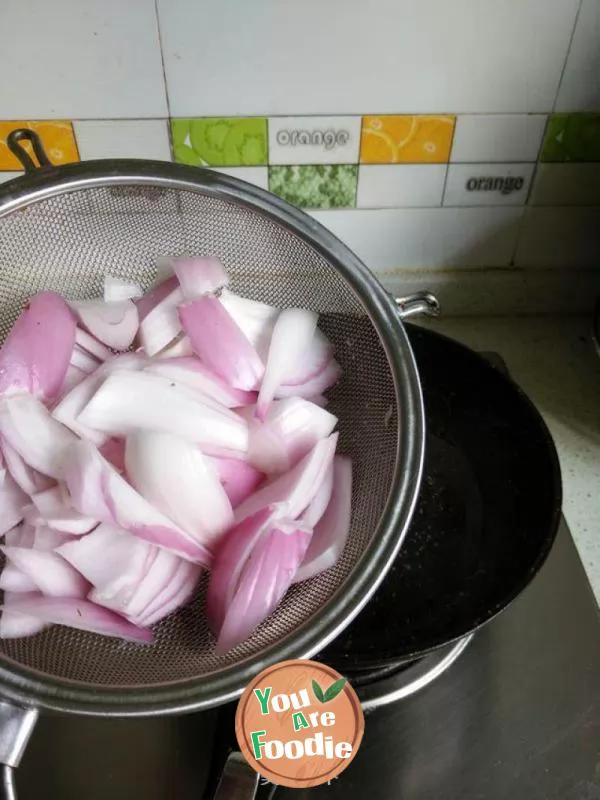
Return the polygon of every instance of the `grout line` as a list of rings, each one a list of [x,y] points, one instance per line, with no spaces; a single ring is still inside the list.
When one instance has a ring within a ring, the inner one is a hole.
[[[524,228],[527,208],[533,208],[528,206],[523,206],[523,212],[518,222],[517,232],[516,233],[513,251],[509,263],[510,267],[516,267],[516,261],[517,255],[522,238],[524,234]]]
[[[325,117],[332,118],[350,116],[359,118],[373,114],[340,114],[336,113],[326,114],[270,114],[259,113],[245,114],[193,114],[172,116],[169,106],[169,98],[165,81],[165,88],[167,103],[167,114],[155,116],[111,116],[113,115],[84,117],[73,114],[53,117],[47,117],[32,115],[25,115],[6,117],[0,117],[0,122],[15,122],[19,121],[52,123],[69,122],[101,122],[108,121],[112,122],[131,121],[159,121],[175,119],[206,119],[215,118],[238,119],[282,119],[300,117]],[[436,117],[443,116],[473,116],[478,117],[501,116],[548,116],[553,113],[553,109],[543,111],[470,112],[467,113],[457,112],[450,115],[446,114],[429,114],[411,113],[377,114],[373,116],[430,116]]]
[[[441,200],[440,207],[444,207],[445,200],[448,180],[449,170],[450,166],[450,162],[447,162],[446,167],[446,171],[444,179],[444,183]]]
[[[154,6],[158,40],[161,60],[161,66],[167,111],[166,125],[170,151],[173,162],[175,158],[173,143],[172,128],[170,122],[172,118],[170,106],[170,101],[168,87],[165,64],[158,6],[158,0],[154,0]]]
[[[552,107],[552,112],[556,111],[556,106],[562,85],[565,73],[574,38],[577,25],[583,4],[583,0],[579,0],[579,6],[576,13],[564,61],[557,87],[556,93]]]

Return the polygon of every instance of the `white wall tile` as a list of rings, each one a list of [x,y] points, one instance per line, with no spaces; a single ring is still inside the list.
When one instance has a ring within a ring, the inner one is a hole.
[[[538,206],[600,205],[600,163],[548,163],[538,165],[531,194],[530,204]],[[600,225],[600,216],[598,223]]]
[[[433,209],[315,211],[310,214],[338,236],[372,269],[377,272],[399,269],[476,266],[481,267],[505,266],[510,264],[514,251],[522,208],[440,208]]]
[[[28,0],[24,2],[10,0],[2,4],[0,27],[0,73],[5,77],[0,83],[0,106],[2,119],[157,117],[167,116],[166,99],[154,0],[51,0]]]
[[[24,175],[24,171],[18,172],[4,172],[0,171],[0,183],[4,183],[15,178],[20,177]]]
[[[211,168],[216,172],[231,176],[246,181],[268,191],[268,167],[252,166],[246,167],[227,167]]]
[[[475,0],[429,0],[419,3],[409,0],[346,0],[344,4],[311,0],[293,4],[275,0],[229,3],[222,0],[157,0],[171,110],[174,116],[249,114],[303,114],[536,112],[545,112],[552,108],[580,0],[547,0],[489,1]]]
[[[340,164],[357,163],[359,159],[360,135],[362,118],[358,116],[350,117],[271,117],[268,121],[269,151],[269,163],[273,165]]]
[[[457,117],[450,161],[462,163],[491,162],[531,162],[537,159],[545,127],[547,116],[538,114],[512,114],[508,115],[496,114],[494,115],[461,115]]]
[[[600,268],[600,207],[576,208],[530,208],[526,210],[519,238],[515,259],[515,265],[526,267],[591,267]]]
[[[443,205],[448,206],[496,206],[501,205],[510,206],[523,205],[527,198],[535,164],[452,164],[449,166]]]
[[[136,158],[153,159],[171,161],[171,152],[167,124],[166,120],[88,120],[73,122],[79,152],[81,160],[104,158]]]
[[[600,2],[596,0],[583,0],[556,103],[556,111],[598,111],[600,106]]]
[[[442,201],[447,165],[426,165],[416,164],[394,165],[363,165],[359,167],[358,177],[357,206],[364,208],[384,208],[440,206]]]

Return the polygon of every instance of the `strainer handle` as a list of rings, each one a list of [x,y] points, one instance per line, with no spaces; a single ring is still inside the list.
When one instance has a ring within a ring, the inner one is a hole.
[[[213,800],[255,800],[259,783],[259,775],[250,766],[239,751],[233,751],[227,757],[216,792]]]
[[[17,800],[14,778],[14,770],[19,764],[37,720],[38,714],[37,709],[23,707],[4,701],[0,701],[0,763],[2,767],[2,774],[0,782],[0,800]]]
[[[394,297],[398,310],[399,314],[402,319],[420,315],[438,317],[441,311],[440,304],[436,296],[429,291],[425,290],[402,297]]]
[[[41,167],[53,166],[46,153],[40,137],[35,131],[25,128],[19,128],[10,132],[6,141],[8,147],[15,157],[20,161],[26,172],[31,172]],[[39,164],[37,165],[20,142],[30,141],[34,154]]]
[[[17,800],[16,788],[14,778],[14,769],[7,765],[2,765],[2,774],[0,786],[1,800]]]

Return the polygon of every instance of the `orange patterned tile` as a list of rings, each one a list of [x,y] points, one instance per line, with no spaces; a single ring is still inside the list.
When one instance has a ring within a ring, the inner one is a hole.
[[[11,131],[17,128],[28,128],[38,132],[47,154],[53,164],[59,165],[80,160],[74,135],[72,123],[68,121],[0,121],[0,171],[11,171],[22,170],[22,166],[6,145],[6,138]],[[29,143],[23,143],[30,153],[31,149]]]
[[[401,115],[384,115],[380,116],[363,116],[360,160],[364,163],[447,163],[449,158],[455,122],[455,116]]]

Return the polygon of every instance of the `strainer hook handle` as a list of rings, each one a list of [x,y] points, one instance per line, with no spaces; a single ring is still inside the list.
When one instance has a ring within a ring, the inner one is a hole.
[[[414,293],[406,296],[394,298],[400,315],[402,319],[406,319],[410,317],[421,315],[436,317],[441,313],[440,303],[437,298],[432,292],[426,290]]]
[[[31,172],[41,167],[47,167],[53,165],[46,153],[40,137],[35,131],[25,128],[19,128],[10,132],[7,138],[7,145],[10,150],[20,162],[24,168],[26,172]],[[38,166],[20,142],[30,141],[34,154],[38,162]]]

